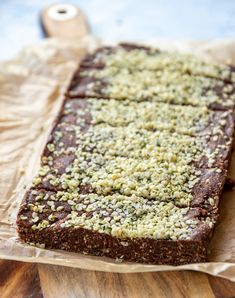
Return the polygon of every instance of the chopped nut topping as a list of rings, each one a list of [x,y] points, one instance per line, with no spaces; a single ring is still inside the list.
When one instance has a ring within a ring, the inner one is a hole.
[[[223,162],[231,145],[231,138],[225,130],[232,113],[231,107],[234,101],[233,86],[235,79],[228,67],[205,63],[193,57],[172,53],[138,50],[127,51],[118,47],[112,54],[100,53],[94,62],[105,64],[103,68],[89,68],[78,75],[89,78],[90,83],[86,86],[85,99],[68,99],[65,104],[62,118],[55,128],[42,160],[42,165],[33,183],[34,187],[42,190],[32,190],[31,195],[32,202],[27,204],[26,209],[29,215],[20,217],[21,221],[29,219],[33,230],[40,230],[57,225],[65,229],[69,227],[81,227],[123,239],[140,237],[144,238],[180,240],[189,240],[197,228],[201,224],[213,227],[215,221],[212,216],[196,214],[192,203],[197,197],[196,188],[200,188],[202,178],[206,187],[210,187],[210,175],[223,175]],[[204,196],[202,206],[212,208],[219,200],[216,192]],[[223,110],[216,110],[219,105]]]
[[[177,207],[171,202],[167,202],[149,201],[137,196],[114,195],[104,196],[95,194],[79,195],[75,193],[60,192],[60,196],[67,196],[77,201],[76,206],[76,210],[72,211],[61,225],[65,228],[68,227],[81,227],[97,231],[101,233],[107,233],[117,237],[125,239],[127,237],[133,238],[138,237],[149,237],[155,239],[170,239],[174,240],[181,239],[185,239],[192,234],[198,223],[198,220],[188,217],[189,207],[181,208]],[[33,225],[33,229],[43,229],[50,225],[49,221],[54,221],[54,217],[52,213],[48,218],[49,219]],[[210,222],[209,217],[206,221]]]

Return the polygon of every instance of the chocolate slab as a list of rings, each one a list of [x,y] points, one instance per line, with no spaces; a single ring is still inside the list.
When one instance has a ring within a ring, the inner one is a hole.
[[[28,243],[47,248],[54,249],[61,249],[69,251],[108,257],[123,260],[153,264],[164,264],[177,265],[186,264],[192,262],[202,262],[206,261],[206,253],[207,240],[211,235],[212,229],[205,220],[206,212],[199,208],[195,208],[187,209],[185,218],[196,221],[197,225],[190,233],[189,240],[154,239],[146,237],[142,238],[120,238],[112,236],[106,233],[101,233],[82,227],[67,227],[63,225],[71,212],[71,206],[66,202],[50,201],[52,195],[56,195],[52,192],[40,191],[29,191],[26,196],[21,206],[18,217],[19,232],[22,240]],[[40,206],[44,206],[39,213],[38,200],[36,199],[41,192],[42,195],[42,201]],[[79,212],[79,216],[85,215],[90,216],[86,210],[86,206]],[[48,221],[48,217],[51,223],[44,227],[36,229],[35,224],[39,227],[43,223]],[[33,210],[37,210],[37,219]],[[63,209],[58,212],[58,208]],[[48,198],[45,200],[46,194]]]
[[[45,248],[58,249],[151,264],[167,264],[176,265],[207,261],[207,247],[219,214],[218,205],[227,174],[228,163],[231,152],[234,127],[234,71],[232,67],[212,65],[189,57],[173,54],[167,54],[151,48],[127,44],[123,44],[115,48],[105,47],[84,58],[79,69],[75,73],[67,92],[63,105],[47,142],[41,161],[42,166],[22,202],[17,220],[19,235],[22,240],[30,244]]]

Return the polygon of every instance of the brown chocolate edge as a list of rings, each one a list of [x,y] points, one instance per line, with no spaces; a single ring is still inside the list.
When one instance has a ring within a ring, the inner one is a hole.
[[[77,252],[99,256],[103,256],[137,262],[151,264],[163,264],[178,265],[190,263],[204,262],[207,258],[207,241],[196,241],[198,240],[183,241],[155,240],[147,238],[139,239],[128,239],[122,240],[107,234],[95,232],[84,228],[63,228],[59,226],[55,226],[52,228],[48,228],[38,231],[34,231],[21,226],[18,220],[18,231],[22,240],[29,243],[34,243],[45,244],[45,248],[50,249],[60,249],[72,252]]]

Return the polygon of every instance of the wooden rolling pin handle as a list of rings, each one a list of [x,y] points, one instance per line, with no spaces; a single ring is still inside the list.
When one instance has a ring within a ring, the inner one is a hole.
[[[51,37],[74,38],[79,38],[83,37],[89,33],[88,25],[87,24],[86,19],[81,10],[76,6],[71,4],[59,3],[60,4],[55,4],[47,7],[42,11],[41,16],[41,23],[46,36]]]

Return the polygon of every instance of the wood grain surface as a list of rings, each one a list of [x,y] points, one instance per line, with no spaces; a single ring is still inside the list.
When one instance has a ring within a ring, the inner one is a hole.
[[[144,297],[189,298],[193,297],[208,298],[214,297],[219,298],[228,298],[235,297],[235,284],[227,280],[210,276],[206,274],[192,271],[149,273],[121,274],[117,273],[107,273],[83,270],[65,267],[39,264],[33,264],[11,261],[0,261],[0,298],[39,298],[43,297],[48,298],[71,298],[90,297],[94,298],[98,297],[107,298],[120,298],[124,297],[133,298]]]

